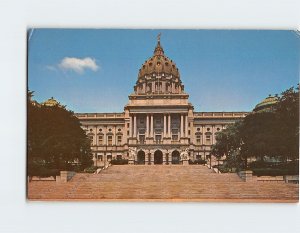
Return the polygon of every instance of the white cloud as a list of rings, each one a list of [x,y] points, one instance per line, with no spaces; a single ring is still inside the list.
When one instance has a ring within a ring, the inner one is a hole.
[[[95,72],[99,69],[99,67],[96,63],[96,60],[92,58],[88,57],[80,59],[81,58],[70,57],[66,57],[62,59],[58,66],[62,69],[65,70],[72,70],[76,72],[77,73],[81,74],[83,73],[85,69],[89,69]]]
[[[56,71],[57,69],[55,66],[48,65],[47,64],[46,69],[53,71]]]

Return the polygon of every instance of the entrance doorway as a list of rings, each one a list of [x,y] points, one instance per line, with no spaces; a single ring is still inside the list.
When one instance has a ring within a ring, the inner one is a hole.
[[[145,152],[143,151],[139,151],[137,155],[137,164],[145,164]]]
[[[178,151],[176,150],[172,152],[172,164],[179,164],[180,162],[180,155]]]
[[[163,164],[163,154],[160,150],[156,150],[158,151],[155,151],[154,156],[154,164]]]

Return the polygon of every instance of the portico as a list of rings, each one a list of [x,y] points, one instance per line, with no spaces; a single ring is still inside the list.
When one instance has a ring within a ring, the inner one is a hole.
[[[164,138],[172,138],[172,141],[176,141],[189,136],[187,135],[188,129],[188,118],[187,113],[156,113],[131,113],[130,116],[130,126],[131,124],[129,136],[139,141],[145,141],[148,139],[154,138],[154,141],[158,141],[155,136],[161,136],[161,140]],[[180,116],[180,121],[176,126],[176,120],[173,120]],[[145,140],[140,140],[140,136],[144,136],[143,139]],[[172,129],[171,127],[171,123],[173,119]]]

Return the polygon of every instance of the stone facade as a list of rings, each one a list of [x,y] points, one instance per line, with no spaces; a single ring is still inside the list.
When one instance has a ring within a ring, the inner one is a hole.
[[[102,166],[108,161],[112,159],[129,159],[129,163],[134,164],[187,164],[186,160],[207,159],[211,151],[211,147],[215,142],[216,133],[222,130],[229,124],[233,123],[237,120],[246,116],[247,112],[194,112],[194,107],[189,101],[189,96],[184,90],[184,86],[181,81],[179,71],[174,62],[165,55],[159,39],[153,55],[144,63],[139,71],[138,79],[134,87],[134,92],[129,95],[129,102],[124,108],[124,112],[120,113],[77,113],[76,115],[79,119],[83,128],[91,140],[95,166]]]

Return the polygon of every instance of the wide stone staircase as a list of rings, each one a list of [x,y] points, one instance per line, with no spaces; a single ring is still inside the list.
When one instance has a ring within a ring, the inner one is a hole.
[[[33,181],[28,183],[28,198],[32,200],[40,199],[49,200],[85,200],[110,200],[114,199],[121,200],[141,200],[146,199],[157,200],[161,199],[176,200],[191,200],[224,201],[262,201],[297,202],[299,197],[299,185],[294,184],[276,183],[244,182],[235,173],[222,174],[218,174],[204,166],[198,165],[183,166],[179,165],[168,166],[160,165],[138,165],[134,166],[126,165],[114,165],[103,171],[99,174],[91,174],[77,173],[68,183],[57,183],[54,181]]]

